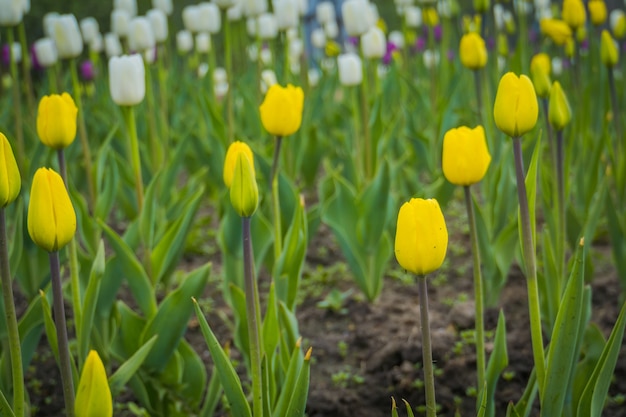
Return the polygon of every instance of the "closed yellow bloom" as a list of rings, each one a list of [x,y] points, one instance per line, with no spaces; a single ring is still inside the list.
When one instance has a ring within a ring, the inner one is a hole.
[[[477,13],[484,13],[488,11],[490,7],[490,0],[474,0],[474,11]]]
[[[248,158],[252,165],[252,169],[254,170],[254,160],[253,153],[251,149],[246,143],[238,141],[234,141],[229,147],[227,151],[224,164],[223,175],[223,179],[226,186],[230,188],[233,180],[234,172],[238,154],[243,152]]]
[[[531,78],[535,89],[538,96],[542,98],[547,98],[550,92],[551,84],[550,76],[551,72],[551,58],[545,53],[539,53],[534,55],[530,64]]]
[[[21,177],[11,146],[6,137],[3,133],[0,133],[0,207],[5,207],[16,199],[19,194],[21,187]]]
[[[597,26],[602,25],[606,21],[607,17],[607,9],[604,0],[590,0],[588,4],[589,13],[590,15],[590,19],[593,24]]]
[[[257,209],[259,197],[255,173],[252,162],[248,157],[245,152],[239,152],[236,158],[235,167],[233,175],[233,180],[230,189],[230,200],[236,212],[242,217],[251,217]]]
[[[572,37],[572,31],[569,25],[565,22],[561,20],[555,19],[545,18],[540,21],[540,27],[541,33],[550,38],[556,45],[560,46],[565,45],[568,40]]]
[[[261,120],[264,127],[269,133],[278,136],[287,136],[296,132],[300,127],[302,119],[304,97],[303,90],[290,84],[285,87],[276,84],[270,87],[260,107]]]
[[[487,62],[487,50],[484,41],[480,35],[473,32],[463,35],[460,42],[460,58],[463,65],[469,69],[476,70],[484,67]]]
[[[60,95],[54,94],[48,96],[44,96],[39,103],[37,118],[37,132],[40,139],[45,145],[54,149],[61,149],[70,145],[74,140],[76,136],[76,122],[78,110],[71,96],[67,92]]]
[[[563,130],[566,125],[571,121],[571,109],[568,100],[558,81],[555,81],[551,89],[550,95],[548,116],[550,124],[558,131]]]
[[[491,159],[487,146],[484,128],[480,125],[473,129],[465,126],[448,130],[444,136],[443,143],[442,166],[444,175],[449,182],[456,185],[467,186],[479,182],[484,176],[489,166]]]
[[[31,239],[40,247],[49,252],[58,251],[71,241],[76,231],[76,215],[63,181],[59,174],[49,168],[41,168],[36,171],[33,179],[28,210],[28,229]]]
[[[572,38],[569,38],[564,48],[565,54],[568,58],[573,58],[575,53],[576,45],[576,44]]]
[[[582,0],[564,0],[562,8],[562,17],[565,22],[572,28],[576,28],[580,27],[584,25],[586,21],[586,14],[585,7]]]
[[[603,30],[601,36],[601,59],[604,65],[608,67],[614,67],[618,63],[619,59],[619,50],[616,41],[612,38],[610,34],[607,30]]]
[[[405,202],[401,207],[398,216],[395,243],[395,255],[398,262],[404,269],[419,275],[425,275],[438,269],[442,264],[445,258],[448,240],[448,235],[444,217],[437,200],[429,199],[412,198],[409,202]]]
[[[95,350],[91,350],[88,355],[81,374],[75,400],[75,413],[76,417],[113,417],[113,403],[106,373],[104,366],[98,354]]]
[[[512,137],[519,137],[531,130],[535,126],[538,116],[538,104],[533,85],[530,79],[525,75],[518,76],[512,72],[508,72],[501,78],[496,95],[494,106],[494,115],[496,126],[504,133]]]
[[[336,57],[341,54],[341,47],[336,41],[330,40],[325,43],[325,48],[324,48],[326,56],[331,57]]]
[[[620,10],[616,9],[611,12],[610,18],[612,31],[614,36],[618,39],[623,39],[626,35],[626,15]]]
[[[435,26],[439,24],[439,16],[436,9],[433,7],[428,7],[423,10],[422,16],[424,24],[431,27]]]

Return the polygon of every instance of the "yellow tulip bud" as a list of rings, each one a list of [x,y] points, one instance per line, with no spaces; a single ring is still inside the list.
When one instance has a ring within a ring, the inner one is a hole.
[[[497,46],[498,54],[503,57],[507,57],[509,54],[509,50],[508,39],[506,35],[502,33],[500,33],[497,38]]]
[[[551,58],[545,53],[539,53],[534,55],[530,64],[531,78],[535,89],[538,96],[542,98],[547,98],[550,92],[551,84],[550,76],[551,70]]]
[[[611,12],[610,17],[610,25],[614,36],[618,39],[623,39],[626,35],[626,15],[622,10],[616,9]]]
[[[484,13],[488,11],[490,7],[490,0],[474,0],[474,11],[477,13]]]
[[[33,179],[28,210],[28,229],[31,239],[40,247],[49,252],[58,251],[71,241],[76,231],[76,215],[63,181],[59,174],[49,168],[41,168],[36,171]]]
[[[0,207],[5,207],[16,199],[19,194],[21,187],[21,176],[10,144],[4,134],[0,133]]]
[[[541,33],[550,38],[556,45],[560,46],[565,45],[568,40],[572,37],[572,31],[568,24],[562,20],[545,18],[540,21],[540,27]]]
[[[230,188],[233,181],[234,172],[237,158],[238,154],[243,152],[248,158],[252,165],[252,169],[254,170],[254,160],[253,153],[251,149],[246,143],[238,141],[234,141],[229,147],[227,151],[224,164],[223,175],[223,179],[226,186]]]
[[[565,55],[570,58],[573,58],[575,53],[576,44],[573,39],[574,38],[569,38],[565,45]]]
[[[422,15],[424,24],[428,26],[433,27],[439,24],[439,17],[437,11],[434,7],[428,7],[423,10],[423,11]]]
[[[433,199],[426,200],[418,198],[412,198],[409,202],[405,202],[399,210],[395,241],[395,255],[398,262],[404,269],[419,275],[425,275],[438,269],[444,261],[447,249],[448,235],[445,221],[437,200]]]
[[[113,403],[109,385],[105,369],[101,360],[98,354],[95,350],[91,350],[86,359],[80,378],[75,401],[75,413],[76,417],[113,417]]]
[[[531,130],[535,126],[538,116],[538,104],[537,99],[533,85],[530,79],[525,75],[518,76],[512,72],[508,72],[501,78],[496,95],[494,106],[494,117],[496,125],[502,132],[512,137],[519,137]]]
[[[562,18],[570,27],[575,29],[584,25],[586,21],[586,13],[584,3],[580,0],[564,0],[562,8]]]
[[[608,67],[614,67],[618,63],[619,59],[619,50],[616,41],[612,38],[610,34],[607,30],[603,30],[601,36],[601,59],[604,65]]]
[[[593,25],[598,26],[602,25],[606,21],[607,17],[607,9],[604,0],[590,0],[588,4],[589,13],[590,15],[590,19]]]
[[[252,162],[248,157],[245,152],[238,152],[236,159],[232,184],[230,188],[230,200],[236,212],[242,217],[251,217],[257,209],[259,197],[258,192],[258,188]]]
[[[296,132],[300,127],[302,119],[304,97],[303,90],[290,84],[285,87],[276,84],[270,87],[259,109],[262,123],[264,127],[270,134],[278,136],[287,136]]]
[[[39,103],[37,117],[37,133],[42,143],[47,146],[54,149],[62,149],[70,145],[74,140],[76,136],[76,123],[78,110],[71,96],[67,92],[60,95],[54,94],[48,96],[44,96]]]
[[[487,50],[484,41],[480,35],[476,33],[471,32],[462,36],[460,43],[460,58],[463,65],[469,69],[475,70],[485,67],[487,60]]]
[[[558,81],[555,81],[551,89],[550,93],[548,118],[550,123],[555,129],[557,131],[563,130],[566,125],[571,121],[571,109],[568,100]]]
[[[487,146],[484,128],[480,125],[475,128],[471,129],[465,126],[448,130],[444,136],[443,143],[442,166],[444,175],[449,182],[456,185],[466,186],[479,182],[484,176],[489,166],[491,159]]]

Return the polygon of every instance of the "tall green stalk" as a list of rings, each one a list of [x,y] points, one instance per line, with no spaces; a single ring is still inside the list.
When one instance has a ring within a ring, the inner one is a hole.
[[[17,67],[12,50],[12,46],[15,42],[13,29],[10,26],[7,30],[7,34],[9,46],[9,52],[10,70],[12,81],[13,104],[15,120],[15,125],[17,148],[17,156],[18,166],[22,166],[21,173],[28,172],[28,165],[26,157],[24,139],[22,107],[20,89],[20,82]]]
[[[71,360],[68,343],[67,327],[63,302],[62,287],[60,272],[59,256],[58,251],[49,252],[49,256],[51,275],[51,283],[53,294],[53,309],[57,335],[61,376],[64,400],[66,417],[75,417],[74,402],[74,386],[71,367]]]
[[[143,205],[144,195],[142,175],[138,141],[134,108],[131,106],[122,106],[122,110],[127,130],[131,159],[135,181],[135,185],[138,208],[138,213],[141,212]]]
[[[261,321],[260,304],[257,283],[254,274],[250,222],[250,217],[242,217],[243,245],[244,273],[246,300],[246,310],[249,338],[253,396],[253,417],[263,417],[263,395],[261,359],[262,355],[262,346],[260,330]]]
[[[46,69],[46,70],[48,77],[48,87],[51,94],[58,94],[57,76],[56,65],[57,64],[55,64]]]
[[[616,137],[621,144],[621,138],[622,138],[621,134],[622,130],[621,123],[621,116],[619,112],[619,104],[616,91],[614,72],[612,67],[608,67],[608,78],[609,88],[611,100],[612,110],[614,125],[616,133]]]
[[[524,262],[526,269],[526,278],[528,291],[529,311],[533,354],[539,388],[540,398],[543,392],[545,377],[545,363],[539,298],[538,291],[536,259],[526,188],[520,136],[513,139],[513,148],[514,152],[516,176],[521,222],[522,241]]]
[[[558,221],[556,254],[557,258],[557,269],[559,286],[558,287],[558,297],[561,298],[561,293],[566,286],[565,265],[566,231],[565,189],[564,178],[564,160],[563,137],[563,130],[557,130],[556,135],[556,161],[557,199]]]
[[[167,152],[169,148],[169,125],[168,121],[169,117],[168,110],[167,77],[167,73],[164,67],[163,62],[165,59],[164,55],[166,50],[166,45],[164,43],[158,46],[157,67],[160,97],[160,107],[161,115],[160,120],[163,149]]]
[[[468,221],[470,228],[470,233],[473,261],[474,290],[475,302],[475,321],[476,343],[477,382],[477,387],[479,392],[484,389],[485,381],[485,371],[486,367],[485,362],[484,322],[483,291],[483,286],[481,268],[481,260],[479,248],[476,223],[471,194],[470,186],[465,186],[464,190]]]
[[[17,319],[13,295],[12,282],[10,270],[6,225],[5,207],[0,208],[0,272],[2,283],[2,290],[6,320],[11,363],[13,390],[13,411],[16,417],[24,417],[25,397],[24,378],[23,371],[21,347]]]
[[[476,90],[477,101],[478,117],[478,124],[483,125],[483,119],[482,115],[483,111],[482,102],[482,85],[481,80],[482,72],[479,70],[473,70],[475,88]]]
[[[145,70],[146,98],[147,106],[147,111],[149,134],[150,148],[152,153],[151,156],[151,163],[152,171],[155,172],[163,165],[163,160],[164,150],[160,141],[155,116],[155,104],[152,77],[151,64],[144,60]]]
[[[427,417],[436,417],[436,405],[434,379],[434,373],[432,355],[432,349],[428,306],[428,300],[426,276],[421,274],[418,278],[419,299],[420,309],[420,319],[422,338],[422,351],[423,359],[424,379],[426,395],[426,413]]]
[[[279,189],[279,181],[278,170],[282,140],[282,136],[276,136],[276,143],[274,152],[270,183],[272,191],[272,197],[274,220],[274,233],[275,237],[274,242],[274,262],[277,263],[282,251],[282,224]]]
[[[24,20],[22,20],[18,26],[18,34],[21,47],[23,52],[22,57],[22,71],[25,84],[25,93],[31,118],[34,118],[36,115],[33,92],[31,73],[31,63],[28,45],[27,42],[25,26]]]
[[[225,67],[230,84],[226,97],[227,103],[227,111],[228,133],[229,143],[234,142],[234,95],[233,93],[235,76],[233,72],[232,57],[232,47],[231,22],[228,18],[225,11],[224,14],[224,43]],[[216,68],[212,68],[211,72],[215,69]]]

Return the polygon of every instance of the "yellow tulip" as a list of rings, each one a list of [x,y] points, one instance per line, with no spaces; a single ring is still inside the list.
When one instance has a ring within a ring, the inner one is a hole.
[[[405,202],[401,207],[398,216],[395,243],[395,255],[398,262],[404,269],[419,275],[425,275],[438,269],[444,261],[447,249],[448,235],[445,221],[437,200],[429,199],[412,198],[409,202]]]
[[[570,27],[575,29],[584,25],[586,21],[586,13],[584,3],[580,0],[564,0],[562,8],[562,18]]]
[[[36,171],[33,179],[28,210],[28,229],[31,239],[40,247],[49,252],[58,251],[71,241],[76,231],[76,215],[63,181],[59,174],[49,168],[41,168]]]
[[[590,15],[590,19],[593,25],[600,26],[606,21],[607,17],[607,9],[604,0],[590,0],[588,4],[589,13]]]
[[[6,137],[3,133],[0,133],[0,207],[5,207],[16,199],[19,194],[21,187],[21,177],[11,146]]]
[[[477,13],[484,13],[488,11],[490,7],[490,0],[474,0],[474,11]]]
[[[480,125],[475,128],[471,129],[465,126],[448,130],[444,136],[443,143],[442,166],[445,178],[452,184],[466,186],[479,182],[484,176],[489,166],[491,159],[487,146],[484,128]]]
[[[251,217],[257,209],[259,197],[258,194],[258,188],[252,162],[248,157],[245,152],[238,152],[236,159],[232,184],[230,188],[230,200],[236,212],[242,217]]]
[[[423,10],[423,14],[422,15],[424,24],[428,26],[433,27],[439,24],[439,16],[436,9],[433,7],[428,7]]]
[[[462,36],[460,43],[460,58],[463,65],[469,69],[475,70],[485,67],[487,60],[487,50],[484,41],[480,35],[473,32],[467,34]]]
[[[619,50],[616,41],[612,38],[610,34],[607,30],[603,30],[601,36],[601,59],[604,65],[608,67],[614,67],[618,63],[619,59]]]
[[[540,21],[540,27],[541,33],[550,38],[556,45],[560,46],[565,45],[567,41],[571,38],[573,33],[571,29],[566,22],[556,19],[545,18]]]
[[[264,127],[269,133],[278,136],[287,136],[296,132],[300,127],[302,119],[304,97],[303,90],[290,84],[285,87],[276,84],[270,87],[260,107],[261,120]]]
[[[555,129],[557,131],[563,130],[566,125],[571,121],[571,109],[568,100],[558,81],[555,81],[551,89],[550,93],[548,117],[550,123]]]
[[[539,53],[534,55],[530,64],[531,78],[535,89],[538,96],[542,98],[546,98],[549,96],[551,84],[550,76],[551,72],[551,58],[545,53]]]
[[[113,417],[113,403],[106,373],[104,366],[98,354],[95,350],[91,350],[88,355],[83,368],[80,378],[75,401],[75,413],[76,417]]]
[[[324,48],[326,56],[331,57],[336,57],[341,54],[341,47],[336,41],[330,40],[325,43],[325,47]]]
[[[76,122],[78,110],[71,96],[67,92],[60,95],[54,94],[48,96],[44,96],[41,100],[38,107],[37,122],[37,132],[40,139],[45,145],[54,149],[61,149],[70,145],[74,140],[76,136]]]
[[[611,12],[610,21],[611,19],[611,26],[614,36],[618,39],[623,39],[626,35],[626,15],[620,10],[616,9]]]
[[[566,42],[564,50],[565,54],[568,58],[573,58],[575,54],[576,46],[576,44],[572,37]]]
[[[248,158],[252,165],[252,169],[254,170],[254,160],[253,153],[249,146],[245,142],[235,141],[229,147],[227,151],[224,164],[223,175],[223,179],[226,186],[230,188],[233,181],[234,172],[238,154],[243,152]]]
[[[530,79],[525,75],[518,76],[512,72],[508,72],[501,78],[496,95],[494,106],[494,115],[496,126],[504,133],[512,137],[519,137],[531,130],[535,126],[538,116],[538,104],[537,99],[533,85]]]

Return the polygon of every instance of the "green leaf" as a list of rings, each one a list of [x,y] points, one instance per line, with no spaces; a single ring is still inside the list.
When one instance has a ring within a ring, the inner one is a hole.
[[[533,249],[536,253],[536,207],[537,185],[537,176],[540,159],[541,149],[541,141],[539,136],[536,142],[528,171],[526,175],[525,182],[527,192],[528,204],[532,235]],[[518,209],[518,222],[520,245],[523,254],[523,244],[522,223],[520,218],[519,207]]]
[[[113,397],[121,393],[127,383],[135,374],[141,366],[145,359],[156,342],[159,335],[155,335],[144,343],[139,349],[134,352],[132,356],[123,363],[120,366],[108,379],[109,384]]]
[[[403,399],[401,400],[404,402],[407,412],[407,416],[410,417],[414,417],[414,414],[412,408],[407,400]]]
[[[310,380],[310,367],[311,347],[305,355],[302,367],[296,381],[294,390],[285,415],[287,417],[304,417],[308,395]]]
[[[155,223],[155,219],[157,204],[157,191],[159,186],[160,172],[159,170],[152,179],[146,190],[144,198],[144,204],[139,215],[139,230],[142,242],[145,247],[153,248],[153,244]]]
[[[217,372],[212,372],[201,412],[200,413],[199,417],[210,417],[214,415],[215,408],[216,408],[221,396],[222,391],[220,382],[219,377]]]
[[[301,351],[301,339],[295,345],[292,351],[284,381],[276,403],[273,409],[273,417],[280,417],[284,416],[295,389],[297,379],[302,367],[304,357]]]
[[[183,380],[183,386],[179,393],[195,408],[199,406],[206,386],[207,376],[203,362],[187,341],[183,339],[179,345],[177,351],[182,359],[183,371],[182,382]]]
[[[48,301],[47,297],[44,291],[40,289],[40,297],[44,319],[45,330],[49,345],[51,349],[57,363],[60,363],[59,355],[57,334],[56,330],[56,326],[52,317],[50,305]]]
[[[264,351],[267,356],[272,357],[274,356],[274,352],[279,343],[280,333],[278,317],[275,287],[273,281],[270,286],[265,316],[262,325],[262,338],[264,346]]]
[[[2,391],[0,389],[0,411],[2,416],[11,417],[15,417],[15,415]]]
[[[593,374],[593,372],[602,354],[606,341],[601,331],[596,324],[590,323],[585,330],[581,350],[581,359],[576,368],[572,389],[572,398],[573,402],[572,407],[576,417],[583,393],[586,386]]]
[[[83,316],[78,336],[78,340],[79,352],[78,357],[82,360],[87,357],[89,347],[89,343],[99,292],[101,279],[104,274],[105,266],[105,256],[104,243],[101,239],[96,256],[93,262],[88,285],[85,294],[82,308],[83,310]]]
[[[388,165],[383,161],[380,166],[376,176],[359,197],[356,204],[357,212],[347,213],[356,217],[356,238],[361,246],[365,249],[366,253],[374,252],[378,249],[378,245],[382,234],[387,229],[389,217],[388,214],[390,203],[390,182]]]
[[[24,249],[24,232],[23,217],[24,219],[23,199],[18,199],[14,209],[14,214],[10,221],[13,225],[13,230],[11,234],[11,238],[8,244],[9,248],[9,266],[14,265],[10,272],[11,276],[14,277],[16,273],[16,267],[20,263]]]
[[[159,372],[163,369],[169,359],[176,349],[185,332],[189,318],[193,310],[193,306],[187,301],[191,298],[200,296],[208,280],[210,272],[210,263],[190,272],[179,287],[168,295],[161,303],[156,314],[146,325],[139,339],[145,341],[158,333],[159,338],[156,344],[149,354],[145,361],[145,365],[148,369]]]
[[[509,362],[506,341],[506,323],[504,313],[501,309],[499,314],[494,341],[494,348],[489,358],[485,379],[485,390],[482,401],[478,410],[488,416],[495,416],[495,395],[497,382],[501,374],[508,365]]]
[[[196,300],[194,298],[193,303],[202,333],[204,337],[212,357],[223,388],[232,410],[233,415],[239,417],[252,417],[250,407],[242,389],[241,382],[230,361],[214,334],[211,330]]]

